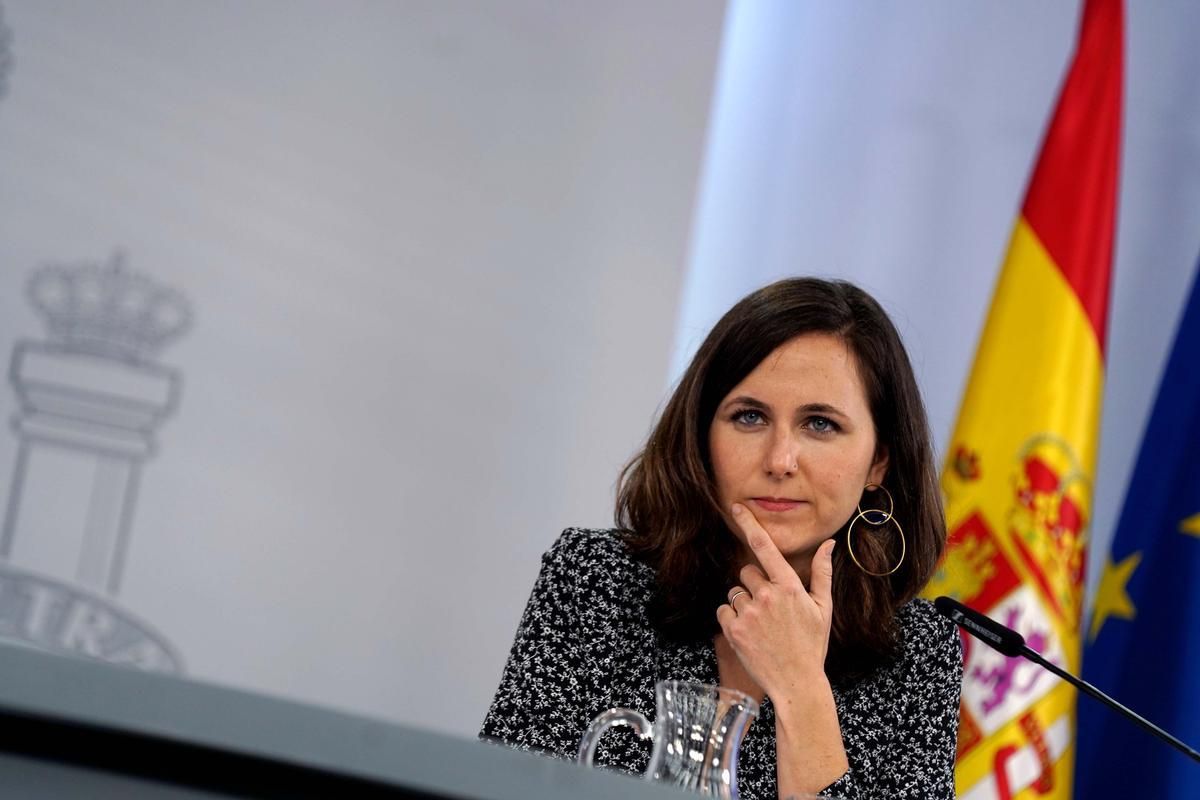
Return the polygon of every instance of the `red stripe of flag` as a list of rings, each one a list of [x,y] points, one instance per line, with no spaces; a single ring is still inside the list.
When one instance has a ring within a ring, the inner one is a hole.
[[[1026,196],[1023,215],[1082,302],[1103,353],[1116,216],[1122,88],[1123,14],[1121,0],[1086,0],[1078,45]]]

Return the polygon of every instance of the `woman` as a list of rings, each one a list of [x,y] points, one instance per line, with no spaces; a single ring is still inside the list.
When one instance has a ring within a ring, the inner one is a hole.
[[[763,702],[743,741],[738,764],[739,794],[748,800],[814,792],[851,798],[951,798],[962,662],[956,629],[916,595],[935,569],[946,535],[925,413],[907,355],[892,323],[872,297],[848,283],[804,278],[779,281],[744,298],[721,319],[697,352],[642,450],[622,473],[617,495],[617,530],[568,529],[545,556],[500,685],[480,735],[519,747],[572,757],[590,720],[604,709],[623,705],[654,718],[654,682],[679,678],[737,688]],[[596,761],[641,774],[648,764],[649,747],[613,732],[602,741]]]

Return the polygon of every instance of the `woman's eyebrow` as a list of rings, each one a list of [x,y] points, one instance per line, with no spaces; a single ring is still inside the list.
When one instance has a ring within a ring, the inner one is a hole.
[[[725,404],[726,406],[735,405],[744,405],[768,411],[771,410],[770,406],[766,403],[748,395],[743,395],[731,399]]]
[[[809,403],[801,406],[797,409],[797,413],[814,413],[836,415],[836,416],[847,417],[847,415],[835,406],[825,403]]]

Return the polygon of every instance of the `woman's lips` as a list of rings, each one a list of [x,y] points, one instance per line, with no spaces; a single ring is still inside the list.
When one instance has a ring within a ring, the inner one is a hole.
[[[766,511],[775,512],[781,512],[794,509],[804,504],[804,501],[785,498],[752,498],[751,502]]]

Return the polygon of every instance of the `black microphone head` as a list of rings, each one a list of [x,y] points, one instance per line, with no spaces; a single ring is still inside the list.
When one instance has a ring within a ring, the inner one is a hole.
[[[974,636],[1006,656],[1023,656],[1025,648],[1023,636],[979,612],[966,606],[947,596],[941,596],[934,600],[935,609]]]

